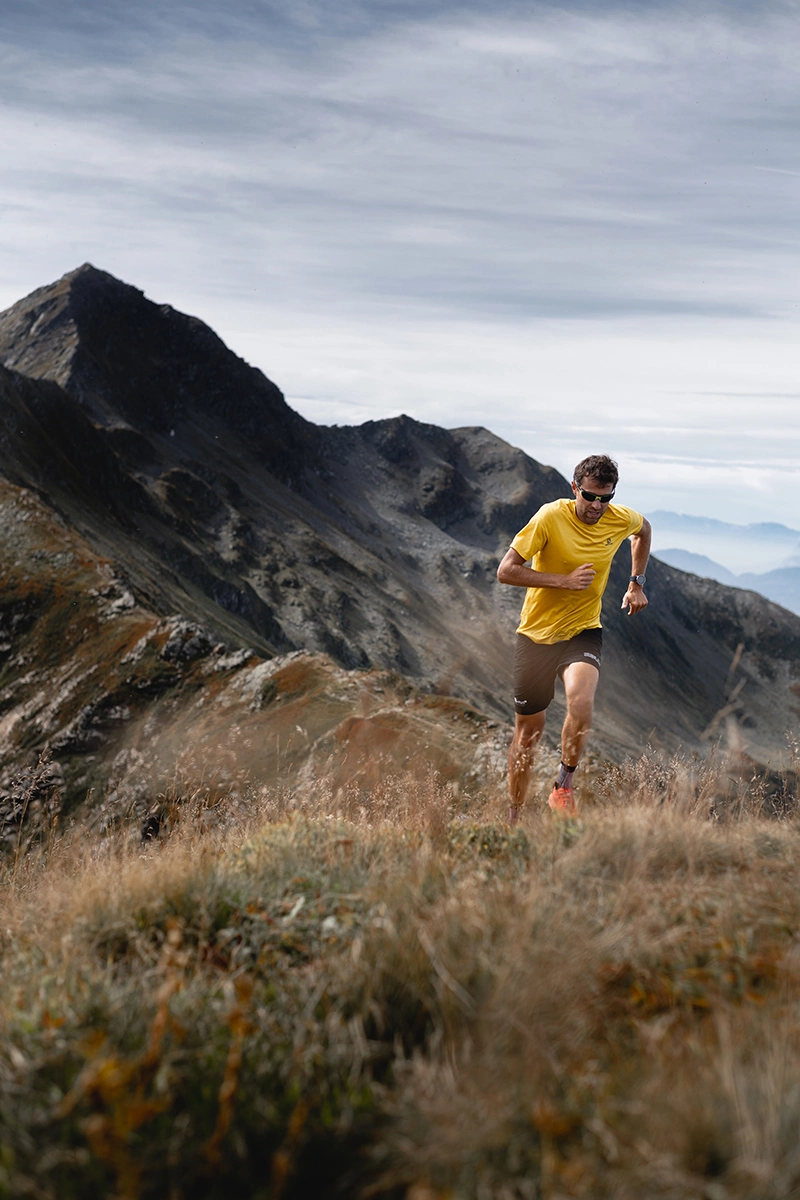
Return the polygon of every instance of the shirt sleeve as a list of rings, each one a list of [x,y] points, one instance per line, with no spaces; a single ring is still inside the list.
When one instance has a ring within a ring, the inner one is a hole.
[[[627,509],[627,514],[629,519],[626,537],[639,533],[642,528],[644,520],[643,514],[639,513],[632,509]]]
[[[532,559],[537,552],[543,548],[547,540],[547,528],[546,513],[541,508],[531,519],[525,527],[516,535],[511,544],[511,548],[517,551],[526,562]]]

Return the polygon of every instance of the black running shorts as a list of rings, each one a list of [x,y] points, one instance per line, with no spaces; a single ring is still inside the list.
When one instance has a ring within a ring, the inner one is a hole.
[[[554,696],[556,676],[562,677],[563,669],[574,662],[586,662],[600,669],[602,649],[602,628],[592,628],[583,631],[571,639],[551,644],[536,643],[523,634],[517,634],[514,668],[514,710],[521,715],[532,715],[543,711],[548,707]]]

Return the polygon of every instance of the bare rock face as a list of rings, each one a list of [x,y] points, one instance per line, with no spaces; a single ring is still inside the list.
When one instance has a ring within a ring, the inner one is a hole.
[[[252,446],[274,473],[291,475],[298,457],[308,454],[316,431],[287,405],[278,387],[230,352],[203,322],[146,300],[142,292],[87,263],[49,287],[42,288],[0,315],[0,360],[22,374],[55,381],[82,406],[94,423],[104,428],[132,428],[145,440],[140,443],[140,453],[145,453],[147,435],[168,436],[177,424],[212,418],[228,426]]]
[[[567,481],[483,428],[443,429],[404,417],[347,428],[315,427],[290,409],[276,385],[229,351],[203,322],[147,300],[140,291],[87,264],[0,315],[0,472],[62,531],[64,543],[23,579],[12,569],[0,617],[19,640],[19,659],[0,695],[0,721],[17,713],[9,742],[9,769],[48,741],[61,745],[68,787],[96,786],[96,767],[79,767],[94,754],[99,763],[163,697],[177,696],[196,674],[202,694],[219,676],[197,674],[219,643],[226,661],[240,648],[265,661],[299,652],[328,657],[332,670],[396,673],[420,694],[453,697],[498,721],[510,719],[511,650],[522,593],[495,583],[495,567],[516,532],[542,503],[569,494]],[[612,758],[652,742],[667,749],[698,745],[739,684],[734,703],[739,729],[753,756],[778,761],[785,748],[786,727],[796,722],[800,669],[800,619],[755,595],[701,580],[654,562],[648,572],[650,607],[642,618],[627,619],[618,610],[629,568],[622,551],[611,577],[604,620],[608,630],[595,743]],[[45,612],[63,612],[64,601],[47,592],[48,577],[76,589],[87,554],[112,574],[116,592],[91,584],[120,633],[130,622],[132,642],[119,650],[118,665],[145,638],[141,659],[130,659],[120,680],[102,654],[90,676],[104,686],[74,685],[69,703],[48,718],[22,677],[39,672],[42,693],[66,687],[72,643],[41,643],[33,633]],[[0,553],[17,564],[18,519],[0,529]],[[73,555],[62,574],[53,566],[59,554]]]

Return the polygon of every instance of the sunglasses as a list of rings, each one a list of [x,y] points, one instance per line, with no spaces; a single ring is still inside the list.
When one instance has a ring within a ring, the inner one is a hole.
[[[585,501],[591,503],[597,500],[602,504],[609,503],[613,498],[615,494],[615,490],[608,494],[602,495],[593,493],[582,488],[576,483],[575,486]]]

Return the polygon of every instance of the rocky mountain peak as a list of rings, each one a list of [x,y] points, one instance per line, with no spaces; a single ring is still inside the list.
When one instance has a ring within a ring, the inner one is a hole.
[[[80,339],[80,312],[96,303],[103,303],[127,291],[133,292],[143,301],[143,293],[123,283],[89,263],[85,263],[52,284],[39,288],[0,314],[0,360],[6,366],[33,377],[53,380],[65,386],[69,380],[74,354]]]
[[[96,425],[106,428],[129,427],[147,436],[168,436],[187,426],[214,423],[242,439],[274,469],[284,472],[313,456],[313,428],[288,406],[276,385],[229,350],[209,327],[198,319],[147,299],[142,291],[87,263],[52,284],[36,290],[0,315],[0,363],[32,378],[53,380],[81,405]]]

